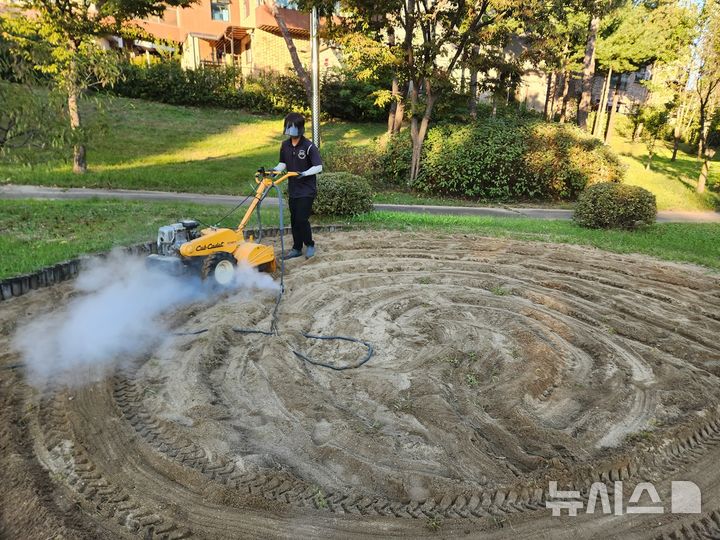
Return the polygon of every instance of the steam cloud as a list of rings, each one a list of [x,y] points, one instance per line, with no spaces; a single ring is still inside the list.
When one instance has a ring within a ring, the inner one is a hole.
[[[197,277],[173,276],[146,267],[144,259],[116,251],[106,258],[94,260],[77,278],[75,288],[79,294],[62,309],[37,318],[19,330],[14,339],[14,346],[24,357],[28,382],[40,387],[50,381],[75,386],[99,380],[108,375],[114,368],[148,350],[151,345],[166,335],[166,326],[158,319],[162,313],[198,300],[205,300],[218,295]],[[233,288],[277,290],[278,286],[268,274],[261,274],[249,267],[238,267]]]

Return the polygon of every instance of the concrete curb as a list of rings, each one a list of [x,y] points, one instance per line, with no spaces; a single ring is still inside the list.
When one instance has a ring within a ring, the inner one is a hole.
[[[89,255],[84,255],[77,258],[61,262],[41,269],[35,272],[20,275],[0,280],[0,301],[21,296],[33,290],[51,286],[75,278],[88,262],[94,258],[102,258],[108,256],[110,251]],[[145,242],[122,248],[127,254],[138,255],[157,253],[156,242]],[[282,231],[283,236],[291,233],[291,227],[270,227],[263,229],[263,237],[278,237]],[[350,225],[321,225],[313,227],[313,232],[337,232],[351,229]],[[244,230],[246,238],[252,235],[257,239],[259,233],[258,229]]]

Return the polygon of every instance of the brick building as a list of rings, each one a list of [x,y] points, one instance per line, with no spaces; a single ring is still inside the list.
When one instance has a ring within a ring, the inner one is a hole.
[[[138,22],[154,38],[168,42],[182,50],[182,66],[187,69],[196,69],[202,66],[229,65],[239,66],[244,74],[266,71],[284,72],[292,66],[291,58],[279,28],[270,10],[262,0],[201,0],[187,8],[168,7],[162,16],[149,18]],[[283,16],[303,64],[309,67],[310,59],[310,43],[309,38],[310,14],[292,9],[279,8]],[[338,66],[339,62],[336,51],[321,40],[320,55],[320,69]],[[142,41],[134,43],[137,48],[150,50],[159,46]]]
[[[628,114],[633,108],[646,100],[649,92],[647,87],[642,83],[650,79],[652,75],[649,67],[643,67],[637,71],[631,73],[613,74],[607,98],[606,111],[612,107],[613,91],[619,83],[619,96],[617,112]],[[515,99],[519,102],[523,103],[530,109],[543,112],[548,90],[547,75],[540,70],[529,68],[523,74],[521,82],[515,93]],[[603,72],[596,72],[592,85],[592,106],[595,111],[599,108],[601,97],[607,74]],[[574,111],[581,92],[581,81],[580,74],[571,74],[568,94],[570,98],[569,108]],[[559,86],[550,89],[551,95],[554,94],[557,110],[561,99],[563,83],[561,79]]]

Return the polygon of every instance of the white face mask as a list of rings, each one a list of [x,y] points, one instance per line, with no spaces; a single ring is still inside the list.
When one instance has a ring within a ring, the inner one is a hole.
[[[291,124],[286,127],[285,131],[285,135],[286,135],[290,137],[300,137],[299,130],[294,124]]]

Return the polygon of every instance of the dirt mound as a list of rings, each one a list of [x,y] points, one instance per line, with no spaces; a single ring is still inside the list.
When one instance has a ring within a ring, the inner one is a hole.
[[[28,423],[24,436],[35,442],[36,456],[60,490],[77,499],[86,516],[109,533],[165,537],[310,536],[383,536],[475,532],[528,535],[561,527],[568,535],[592,537],[596,532],[587,520],[553,521],[544,505],[549,479],[584,490],[595,480],[667,479],[671,473],[711,486],[703,494],[705,503],[720,508],[720,483],[701,469],[718,457],[720,385],[720,277],[698,268],[572,246],[537,244],[467,236],[353,232],[322,237],[317,258],[288,263],[285,296],[279,311],[279,337],[237,333],[239,327],[270,328],[274,295],[228,294],[218,302],[193,304],[166,316],[177,333],[208,328],[200,335],[168,335],[157,348],[112,379],[77,390],[52,389],[41,396],[25,388]],[[3,304],[3,334],[72,294],[69,284]],[[302,361],[292,349],[337,366],[352,365],[366,353],[361,343],[307,340],[301,334],[353,336],[374,344],[375,356],[359,369],[336,371]],[[615,521],[613,527],[627,536],[648,534],[640,518]],[[668,516],[650,516],[658,535],[679,528]]]

